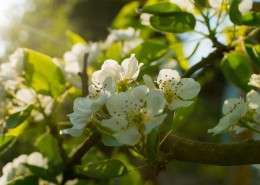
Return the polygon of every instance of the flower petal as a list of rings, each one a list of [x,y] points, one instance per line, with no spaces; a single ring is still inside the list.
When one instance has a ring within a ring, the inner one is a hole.
[[[200,84],[193,79],[191,78],[185,78],[181,79],[181,80],[179,84],[181,85],[177,86],[177,95],[182,98],[185,99],[190,99],[198,95],[198,94],[200,90]]]
[[[148,93],[147,100],[146,110],[147,114],[151,117],[153,117],[163,112],[165,105],[165,101],[164,96],[162,92],[162,91],[157,90],[153,90]]]
[[[131,91],[131,93],[134,97],[135,98],[139,100],[145,101],[148,91],[148,90],[147,86],[143,85],[141,85],[136,87],[132,89],[131,89],[130,93]]]
[[[254,86],[255,87],[260,88],[260,73],[259,75],[255,74],[252,74],[249,81],[248,85]]]
[[[153,82],[151,77],[145,74],[143,77],[143,80],[146,86],[150,89],[156,89],[156,88]]]
[[[168,103],[168,107],[170,110],[174,110],[180,107],[186,107],[190,106],[193,102],[194,101],[186,101],[174,99],[169,105]]]
[[[128,123],[125,119],[113,117],[109,118],[111,119],[104,120],[102,121],[102,125],[111,129],[114,131],[118,131],[126,127]]]
[[[144,134],[146,135],[150,133],[153,128],[157,127],[162,124],[167,115],[168,114],[165,114],[155,117],[154,118],[149,120],[150,121],[145,122],[145,129]]]
[[[220,119],[219,123],[213,128],[212,129],[208,129],[208,133],[213,133],[214,135],[222,133],[227,131],[231,126],[229,118],[229,116],[227,115]]]
[[[224,103],[222,112],[226,115],[226,114],[230,114],[230,121],[233,122],[237,122],[240,118],[246,114],[247,109],[247,105],[243,98],[232,98],[231,99],[225,100]]]
[[[249,109],[256,111],[259,115],[260,112],[260,97],[259,93],[255,92],[257,91],[252,90],[248,93],[247,94],[246,98],[247,100]]]
[[[113,96],[112,96],[107,100],[106,105],[108,111],[110,115],[116,117],[120,117],[125,118],[126,114],[127,111],[128,113],[130,108],[127,103],[129,100],[127,96],[127,93],[120,93]]]
[[[72,128],[64,129],[60,131],[60,134],[68,134],[72,136],[77,137],[81,135],[82,135],[83,131],[82,129],[77,129],[73,127]]]
[[[74,112],[70,114],[68,114],[68,116],[69,118],[71,123],[74,125],[78,125],[78,128],[83,128],[88,121],[90,116],[85,115],[80,113]]]
[[[141,134],[138,132],[137,128],[133,127],[130,128],[125,130],[122,130],[118,132],[113,135],[117,140],[118,142],[126,145],[130,145],[133,146],[137,144],[141,138]]]
[[[242,0],[239,4],[239,11],[243,14],[251,10],[253,6],[253,0]]]
[[[162,69],[162,71],[161,69],[157,78],[157,82],[159,85],[163,82],[166,81],[172,81],[172,80],[176,81],[180,81],[181,78],[179,74],[176,70],[166,69]]]

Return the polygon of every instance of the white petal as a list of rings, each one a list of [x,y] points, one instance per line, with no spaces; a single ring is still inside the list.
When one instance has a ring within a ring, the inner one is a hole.
[[[174,110],[180,107],[186,107],[190,106],[193,102],[194,101],[190,101],[176,100],[174,99],[169,105],[168,103],[168,107],[170,110]]]
[[[18,90],[16,94],[16,98],[20,101],[22,101],[24,103],[29,104],[33,104],[35,100],[36,96],[35,90],[34,92],[32,89],[27,88],[23,88],[19,90]]]
[[[151,77],[145,74],[143,77],[144,84],[151,90],[152,89],[156,89],[156,88]]]
[[[131,57],[124,60],[123,61],[121,65],[123,67],[125,75],[125,78],[130,79],[136,80],[136,79],[138,76],[140,69],[140,68],[143,64],[138,65],[138,63],[137,59],[136,59],[134,54],[133,54],[130,56]]]
[[[80,114],[81,113],[87,116],[88,116],[94,112],[91,109],[91,105],[93,104],[93,100],[92,100],[87,97],[79,97],[80,98],[76,98],[74,101],[73,108],[74,112],[76,112]]]
[[[183,84],[182,85],[178,85],[177,88],[177,95],[182,98],[185,99],[190,99],[198,95],[198,94],[200,90],[200,84],[191,78],[185,78],[181,79],[181,80],[179,84]]]
[[[18,48],[13,54],[9,56],[9,58],[11,65],[15,71],[16,71],[18,75],[20,75],[23,69],[24,65],[24,57],[23,50],[20,48]]]
[[[126,127],[128,123],[125,119],[113,117],[109,118],[111,119],[104,120],[102,121],[102,125],[111,129],[114,131],[118,131]]]
[[[253,6],[253,0],[241,0],[243,1],[239,3],[239,11],[243,14],[251,10]]]
[[[248,84],[255,87],[260,88],[260,73],[259,75],[255,74],[252,74],[251,76]]]
[[[151,118],[163,112],[165,105],[165,99],[163,94],[162,91],[157,90],[153,90],[151,91],[150,91],[147,97],[147,106],[146,111],[147,113]]]
[[[224,117],[220,119],[219,123],[213,128],[212,129],[208,129],[208,133],[213,133],[214,135],[222,133],[227,131],[231,126],[229,118],[229,116],[224,116]]]
[[[90,109],[91,107],[92,112],[95,112],[99,110],[106,102],[110,96],[111,94],[109,92],[105,93],[107,92],[103,93],[102,94],[98,99],[97,99],[93,101],[93,104],[92,102]]]
[[[150,133],[153,128],[157,127],[162,124],[167,115],[168,114],[164,114],[157,117],[154,117],[154,118],[146,122],[145,123],[145,129],[144,134],[146,135]]]
[[[77,129],[73,127],[72,128],[66,129],[61,130],[60,133],[61,134],[68,134],[72,136],[77,137],[81,135],[82,135],[83,131],[82,129]]]
[[[69,117],[71,123],[74,125],[78,125],[79,128],[83,128],[88,121],[90,116],[87,116],[87,115],[75,112],[74,112],[70,114],[68,114],[68,118]]]
[[[112,79],[112,77],[108,76],[110,77],[107,77],[104,81],[102,85],[102,88],[106,91],[108,91],[112,94],[114,94],[116,89],[115,90],[116,86],[113,84]]]
[[[135,127],[130,128],[125,130],[121,130],[113,135],[117,140],[118,142],[126,145],[130,145],[133,146],[137,144],[141,138],[141,135]]]
[[[181,78],[179,74],[176,70],[166,69],[162,69],[162,71],[161,69],[157,78],[157,83],[160,84],[160,82],[168,81],[172,80],[176,81],[180,81]]]
[[[236,122],[243,116],[244,116],[247,110],[247,105],[243,98],[239,98],[241,99],[236,98],[232,98],[224,101],[223,110],[222,109],[223,114],[230,114],[230,121],[232,122]]]
[[[211,7],[215,9],[220,9],[222,4],[222,1],[226,1],[224,0],[209,0],[208,2]]]
[[[118,64],[118,62],[114,60],[108,59],[109,60],[105,60],[101,68],[101,70],[103,70],[107,68],[108,67],[114,68],[116,71],[121,72],[122,71],[122,67]]]
[[[126,114],[125,111],[128,112],[129,112],[130,107],[126,107],[128,106],[127,102],[129,101],[126,93],[120,93],[110,97],[107,101],[106,106],[109,113],[112,116],[125,118]]]
[[[260,113],[260,97],[259,93],[255,92],[257,91],[251,90],[248,94],[247,92],[246,100],[247,98],[248,106],[249,108],[257,112],[258,113]]]
[[[138,86],[132,89],[131,90],[132,95],[139,100],[145,101],[147,93],[148,93],[148,89],[145,85],[141,85],[139,86]]]

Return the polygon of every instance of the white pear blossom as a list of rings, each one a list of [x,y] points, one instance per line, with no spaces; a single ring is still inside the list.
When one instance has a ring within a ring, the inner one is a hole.
[[[259,75],[255,74],[252,74],[251,76],[248,84],[255,87],[260,88],[260,73]]]
[[[16,93],[15,97],[18,101],[18,104],[21,106],[30,105],[28,104],[33,104],[35,102],[36,96],[36,92],[33,90],[29,88],[24,88],[26,87],[19,89]]]
[[[24,67],[24,54],[22,49],[20,48],[18,48],[13,54],[9,56],[9,60],[12,67],[15,71],[16,71],[17,75],[21,75]]]
[[[179,74],[176,70],[166,69],[161,69],[157,78],[157,84],[159,85],[159,89],[163,92],[169,109],[174,110],[180,107],[185,107],[189,106],[194,102],[191,99],[198,95],[198,94],[200,90],[200,84],[191,78],[181,78]],[[154,89],[155,87],[152,82],[152,78],[147,75],[144,76],[144,81],[145,83],[150,89]]]
[[[88,54],[88,58],[87,59],[88,65],[94,61],[97,56],[101,51],[101,46],[100,48],[99,43],[90,43],[87,45],[82,43],[78,43],[74,45],[73,46],[71,50],[64,53],[63,57],[65,62],[64,71],[67,78],[75,87],[80,88],[81,86],[81,82],[80,78],[78,74],[80,71],[81,73],[83,69],[84,57],[85,54]]]
[[[48,162],[47,158],[44,158],[41,153],[37,152],[34,152],[29,155],[23,154],[16,158],[11,162],[7,163],[2,169],[2,174],[3,174],[0,178],[0,183],[1,185],[5,185],[10,181],[20,176],[24,176],[29,175],[31,174],[30,170],[26,168],[23,164],[28,164],[40,167],[47,169],[48,167]]]
[[[208,133],[212,133],[217,134],[224,132],[230,129],[231,127],[236,125],[240,118],[246,114],[246,111],[247,107],[246,102],[242,99],[235,98],[231,99],[225,100],[224,105],[222,111],[224,115],[224,117],[220,119],[218,125],[213,128],[208,130]]]
[[[102,84],[104,80],[108,77],[111,77],[112,79],[113,84],[118,85],[119,83],[119,85],[123,83],[129,83],[137,79],[140,69],[143,64],[143,63],[138,64],[138,62],[133,53],[130,57],[123,60],[121,66],[116,62],[118,61],[112,60],[110,59],[105,61],[100,70],[97,71],[92,74],[92,82],[95,84]]]
[[[105,42],[105,46],[110,46],[113,42],[118,41],[127,41],[135,39],[139,36],[140,32],[138,29],[137,31],[132,27],[128,27],[130,28],[124,29],[110,30],[110,33],[107,38]]]
[[[253,6],[253,0],[242,0],[239,4],[239,11],[243,14],[244,14],[251,10]]]
[[[248,105],[248,110],[253,117],[256,118],[257,118],[257,115],[260,114],[260,94],[253,90],[252,90],[248,93],[247,94],[246,98]]]
[[[233,130],[237,132],[237,133],[244,130],[239,126],[244,126],[244,124],[249,124],[253,125],[255,120],[257,123],[257,117],[259,116],[260,112],[260,96],[256,91],[252,90],[248,93],[247,92],[246,101],[242,98],[234,98],[226,100],[225,100],[222,111],[224,115],[220,120],[218,124],[213,128],[208,130],[209,133],[219,134],[225,132],[229,130]]]
[[[122,42],[122,52],[123,56],[129,52],[129,51],[137,46],[141,43],[143,42],[143,40],[139,38],[140,31],[135,29],[131,27],[130,27],[126,29],[110,30],[110,34],[107,37],[103,45],[104,49],[109,48],[113,43],[118,42]]]
[[[140,15],[141,23],[141,24],[146,26],[150,26],[150,19],[152,15],[153,14],[143,13]]]
[[[73,107],[74,112],[68,115],[70,121],[73,125],[71,128],[62,130],[60,134],[69,134],[73,136],[78,136],[82,135],[83,131],[83,129],[88,122],[95,116],[99,119],[99,115],[98,112],[102,106],[106,103],[107,99],[113,94],[114,94],[114,88],[112,85],[112,79],[111,77],[107,77],[102,84],[93,84],[89,86],[89,90],[90,94],[86,97],[80,97],[75,99]]]
[[[112,117],[108,119],[102,121],[102,125],[112,130],[112,135],[120,144],[131,145],[136,145],[140,140],[144,136],[150,133],[152,129],[159,126],[164,120],[167,114],[161,114],[163,111],[165,106],[165,102],[162,91],[154,90],[149,91],[147,87],[143,85],[141,85],[130,90],[126,92],[117,94],[113,96],[107,101],[106,106],[109,113]]]
[[[5,87],[5,88],[7,91],[10,90],[15,90],[17,87],[19,83],[19,80],[17,78],[17,74],[15,70],[12,66],[10,62],[5,62],[0,65],[0,82],[1,80]]]

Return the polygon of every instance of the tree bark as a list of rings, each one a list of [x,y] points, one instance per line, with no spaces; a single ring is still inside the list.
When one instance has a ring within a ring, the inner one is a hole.
[[[160,150],[163,158],[166,162],[174,160],[188,162],[205,164],[221,166],[247,165],[252,164],[260,164],[260,140],[246,140],[242,142],[227,144],[221,144],[201,142],[191,140],[174,135],[170,135],[164,142],[161,146]]]

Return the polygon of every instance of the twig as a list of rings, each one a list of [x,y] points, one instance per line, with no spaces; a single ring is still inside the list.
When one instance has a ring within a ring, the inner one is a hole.
[[[81,77],[82,85],[82,97],[83,97],[87,96],[89,92],[88,91],[88,81],[87,68],[87,64],[88,54],[85,54],[84,57],[82,72],[80,72],[77,74]]]
[[[224,45],[220,43],[215,43],[216,50],[208,55],[207,57],[202,59],[201,61],[194,65],[187,71],[186,72],[183,76],[183,78],[191,77],[196,71],[200,69],[208,66],[212,64],[217,60],[219,60],[223,58],[225,52],[227,52],[233,49],[234,48],[230,47]]]
[[[99,142],[100,142],[101,136],[99,133],[95,132],[93,132],[83,143],[79,148],[72,156],[65,165],[63,176],[63,180],[61,184],[64,185],[67,180],[72,179],[76,177],[76,174],[75,174],[73,169],[74,165],[78,164],[81,162],[81,158],[83,157],[85,153]]]

